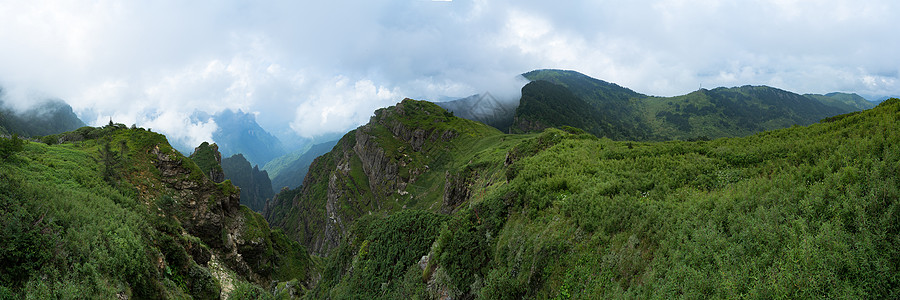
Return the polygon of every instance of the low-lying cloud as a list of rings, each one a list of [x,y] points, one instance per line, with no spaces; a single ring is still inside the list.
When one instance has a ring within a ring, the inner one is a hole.
[[[21,108],[35,101],[34,94],[65,99],[86,122],[98,126],[113,121],[152,128],[186,144],[211,139],[217,124],[190,118],[197,110],[211,114],[227,109],[255,112],[262,126],[280,138],[309,137],[342,132],[366,122],[374,110],[407,98],[439,100],[489,91],[500,99],[516,99],[523,81],[515,75],[539,68],[572,69],[649,94],[665,96],[681,94],[703,87],[765,84],[801,93],[853,92],[872,97],[900,94],[900,59],[893,18],[900,13],[900,5],[893,1],[711,1],[689,2],[673,0],[616,2],[592,1],[553,3],[542,1],[459,1],[445,2],[404,0],[400,1],[313,2],[277,1],[250,3],[235,1],[179,1],[70,3],[63,1],[31,1],[5,4],[0,10],[0,39],[13,46],[0,48],[0,85],[8,92],[9,104]]]

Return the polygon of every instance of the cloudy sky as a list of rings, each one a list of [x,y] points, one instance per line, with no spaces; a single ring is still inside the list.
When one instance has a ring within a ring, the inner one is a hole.
[[[394,104],[405,97],[428,99],[468,95],[488,90],[498,94],[515,94],[521,85],[514,76],[538,68],[571,69],[651,95],[668,96],[682,94],[704,87],[764,84],[800,93],[854,92],[869,97],[900,94],[900,22],[900,1],[773,0],[769,1],[527,1],[515,0],[479,1],[371,0],[361,1],[54,1],[33,0],[27,1],[0,1],[0,83],[10,103],[23,108],[40,96],[66,99],[86,122],[97,126],[110,120],[147,127],[166,133],[170,138],[191,144],[210,139],[215,123],[190,120],[195,111],[214,113],[230,108],[256,113],[260,125],[283,139],[343,132],[366,122],[374,109]]]

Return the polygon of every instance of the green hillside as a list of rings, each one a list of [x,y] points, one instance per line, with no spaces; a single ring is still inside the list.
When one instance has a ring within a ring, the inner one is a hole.
[[[900,213],[898,172],[900,164],[900,100],[894,98],[869,111],[830,118],[824,123],[769,131],[745,137],[692,142],[619,142],[587,134],[577,129],[550,129],[532,135],[504,135],[480,124],[459,121],[427,103],[409,100],[378,112],[372,122],[345,136],[334,150],[314,162],[303,188],[279,193],[277,209],[269,210],[266,218],[324,258],[321,281],[306,295],[311,298],[706,298],[890,298],[900,297]],[[758,93],[752,86],[748,90],[720,91],[738,100],[743,93]],[[439,139],[448,132],[458,133],[451,139]]]
[[[85,125],[75,114],[69,105],[59,100],[48,100],[38,104],[26,111],[17,113],[11,109],[5,107],[2,99],[3,95],[2,89],[0,89],[0,134],[15,134],[28,137],[55,134],[76,129]]]
[[[759,132],[789,127],[795,125],[808,125],[828,117],[872,107],[866,106],[869,102],[851,94],[803,95],[765,86],[746,86],[729,88],[703,89],[685,95],[672,97],[653,97],[640,94],[625,88],[572,71],[550,70],[538,70],[522,74],[533,82],[523,88],[522,101],[516,115],[513,128],[526,132],[551,127],[569,126],[581,128],[597,136],[620,140],[647,141],[689,140],[744,136]],[[584,109],[582,102],[592,105],[594,110]],[[567,88],[572,93],[561,93],[559,87]],[[547,81],[555,85],[543,84],[536,86],[539,81]]]
[[[230,181],[215,184],[190,160],[172,149],[164,136],[141,129],[127,129],[124,125],[116,124],[100,128],[84,127],[77,130],[44,138],[52,145],[28,142],[0,162],[0,275],[0,299],[101,298],[105,299],[126,298],[149,299],[189,298],[214,299],[235,294],[249,294],[267,292],[277,283],[298,291],[311,277],[312,263],[305,249],[276,230],[272,230],[260,215],[239,204],[239,196]],[[0,144],[6,149],[16,148],[5,142]]]
[[[282,228],[287,235],[299,241],[316,254],[324,254],[336,246],[354,220],[372,213],[397,211],[404,209],[440,209],[441,194],[450,164],[458,163],[459,153],[470,153],[470,143],[492,143],[481,138],[501,134],[498,130],[483,124],[453,116],[433,103],[407,99],[397,105],[377,110],[370,123],[346,134],[330,152],[315,159],[309,168],[309,174],[298,190],[283,191],[277,195],[266,212],[266,219],[274,226]]]
[[[710,90],[699,90],[686,95],[666,98],[647,98],[640,100],[645,119],[657,136],[665,140],[672,139],[686,140],[688,139],[744,136],[759,132],[789,127],[795,125],[807,125],[815,123],[824,118],[850,112],[856,110],[844,110],[826,105],[819,102],[791,92],[764,86],[744,86],[732,88],[718,88]]]
[[[299,187],[305,178],[309,168],[314,159],[330,151],[335,146],[338,140],[315,144],[301,152],[287,155],[274,159],[265,165],[264,169],[270,173],[271,177],[272,190],[278,191],[286,187],[292,189]]]
[[[595,118],[606,123],[611,123],[615,130],[624,134],[624,139],[635,140],[645,140],[654,138],[653,133],[642,117],[639,104],[633,100],[647,98],[647,96],[612,83],[592,78],[583,74],[574,71],[545,69],[532,71],[522,74],[527,79],[533,81],[545,81],[565,87],[577,97],[592,106],[603,115]],[[573,126],[568,124],[556,124],[549,127],[556,127],[564,125]],[[517,121],[527,120],[518,116],[517,110]],[[608,136],[613,139],[617,136]],[[527,95],[523,92],[523,98]],[[550,105],[555,105],[551,101]]]
[[[875,107],[878,103],[871,102],[856,94],[834,92],[823,95],[813,94],[804,94],[804,96],[818,101],[826,105],[836,107],[848,111],[855,111],[869,109]]]
[[[575,127],[548,128],[533,134],[505,134],[487,125],[459,118],[432,103],[407,99],[396,105],[378,110],[369,123],[345,135],[331,151],[313,161],[302,187],[277,193],[263,217],[240,204],[240,196],[230,179],[216,184],[195,162],[173,150],[163,135],[118,124],[42,137],[46,144],[2,138],[0,146],[0,298],[67,298],[73,295],[103,298],[251,298],[463,299],[580,298],[900,298],[900,133],[900,99],[888,99],[873,109],[825,118],[820,123],[766,131],[744,137],[694,141],[638,142],[600,138]],[[759,94],[773,93],[782,102],[803,104],[809,98],[761,86],[711,90],[684,96],[698,111],[739,105],[783,112],[774,116],[810,111],[788,110],[760,100]],[[572,101],[580,96],[543,80],[532,85]],[[747,122],[761,124],[785,121],[751,114]],[[197,157],[216,156],[210,144]],[[801,106],[815,113],[819,106]]]
[[[550,127],[556,127],[564,125],[583,129],[595,135],[621,139],[631,138],[631,134],[615,117],[595,108],[575,95],[565,87],[545,81],[540,80],[528,83],[522,89],[522,97],[516,111],[514,121],[515,126],[510,129],[512,133],[538,132]]]

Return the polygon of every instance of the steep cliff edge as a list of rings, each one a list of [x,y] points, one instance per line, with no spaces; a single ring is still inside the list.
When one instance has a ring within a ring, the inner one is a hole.
[[[258,166],[251,166],[250,162],[246,160],[242,154],[236,154],[222,160],[222,167],[225,179],[231,180],[233,184],[241,188],[241,204],[245,205],[253,210],[257,212],[262,212],[265,207],[267,201],[273,197],[272,185],[268,173],[264,170],[261,171]]]
[[[488,136],[500,135],[499,131],[486,125],[456,117],[431,102],[406,99],[397,105],[377,110],[369,123],[346,134],[330,152],[316,159],[311,165],[303,184],[299,190],[285,191],[278,194],[266,210],[265,216],[272,226],[280,228],[316,254],[323,255],[336,246],[354,221],[363,215],[382,214],[409,208],[442,211],[445,186],[443,182],[448,171],[456,168],[454,156],[473,142]],[[448,188],[448,192],[460,189]]]
[[[48,298],[85,293],[102,298],[186,298],[215,299],[250,290],[269,290],[278,282],[293,281],[292,286],[312,285],[312,263],[304,247],[290,240],[279,231],[270,229],[262,216],[241,205],[238,190],[228,180],[217,184],[191,160],[174,150],[162,135],[138,128],[129,129],[119,123],[99,128],[86,127],[59,135],[75,142],[56,145],[29,143],[11,159],[0,163],[0,204],[15,206],[34,234],[26,235],[5,226],[13,215],[2,214],[2,240],[23,241],[23,247],[16,247],[15,256],[33,242],[42,246],[41,251],[28,250],[38,258],[2,262],[4,269],[16,270],[16,279],[0,278],[0,295],[17,295],[23,297]],[[20,268],[19,262],[32,267]],[[5,247],[0,257],[7,257]]]

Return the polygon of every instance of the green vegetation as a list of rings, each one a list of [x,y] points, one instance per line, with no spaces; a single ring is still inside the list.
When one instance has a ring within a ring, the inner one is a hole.
[[[900,140],[900,99],[888,99],[873,109],[823,118],[820,124],[791,127],[788,123],[832,112],[835,107],[808,105],[809,98],[763,87],[703,90],[666,102],[635,102],[630,90],[589,80],[573,85],[536,82],[530,96],[567,101],[569,108],[601,109],[585,99],[586,92],[600,86],[607,97],[629,106],[607,116],[637,113],[660,117],[642,126],[585,118],[540,119],[581,122],[583,128],[559,126],[528,134],[504,134],[484,124],[461,119],[431,103],[407,99],[393,107],[377,110],[370,123],[346,134],[329,153],[314,159],[302,187],[277,194],[263,216],[238,204],[237,190],[230,180],[217,184],[205,179],[207,171],[172,149],[164,136],[115,123],[101,128],[87,127],[41,138],[42,143],[3,138],[0,142],[0,288],[0,298],[68,298],[87,295],[103,298],[214,298],[251,299],[318,298],[403,299],[444,298],[464,299],[579,298],[900,298]],[[597,128],[629,137],[646,131],[684,139],[747,133],[769,127],[790,127],[747,136],[689,141],[617,141],[596,135]],[[709,123],[723,115],[738,128]],[[558,113],[580,115],[578,111],[551,108]],[[784,107],[759,99],[785,100]]]
[[[645,141],[689,140],[744,136],[764,131],[814,123],[824,118],[872,107],[871,103],[854,94],[801,95],[765,86],[746,86],[730,88],[702,89],[685,95],[672,97],[653,97],[637,93],[614,84],[595,79],[573,71],[549,70],[536,70],[522,75],[533,81],[523,88],[522,98],[513,126],[516,132],[538,132],[548,127],[572,126],[583,129],[597,136],[620,140]]]
[[[59,133],[76,129],[85,125],[74,113],[71,107],[67,104],[59,100],[47,100],[37,104],[25,111],[21,112],[16,112],[6,107],[2,99],[5,93],[0,88],[0,134],[4,135],[11,134],[16,134],[27,137],[40,136]]]
[[[805,97],[814,99],[826,105],[838,108],[847,111],[856,111],[870,109],[876,106],[876,103],[867,100],[856,94],[834,92],[823,95],[811,94],[804,94]]]
[[[323,272],[323,278],[312,292],[306,296],[310,298],[344,298],[350,295],[357,298],[374,299],[408,299],[416,297],[421,298],[425,297],[425,286],[422,280],[422,272],[418,265],[419,259],[427,254],[437,235],[446,216],[418,210],[404,210],[387,217],[364,217],[354,223],[350,233],[340,246],[328,260]]]
[[[190,159],[206,174],[214,181],[221,181],[225,179],[220,177],[222,177],[224,173],[221,163],[221,155],[218,151],[218,147],[215,143],[211,145],[207,142],[203,142],[199,146],[195,148],[194,152],[190,155]]]
[[[263,168],[270,175],[272,188],[273,191],[278,191],[286,187],[291,189],[295,189],[301,185],[314,159],[332,150],[338,141],[333,141],[317,144],[291,155],[286,155],[275,159],[266,164]]]
[[[0,137],[0,159],[5,159],[9,158],[13,154],[23,150],[26,143],[27,142],[19,138],[17,134],[14,134],[8,138]]]
[[[237,196],[227,190],[230,183],[217,185],[201,180],[203,174],[193,162],[174,151],[163,136],[140,129],[127,129],[123,124],[112,124],[101,128],[86,127],[41,139],[53,145],[3,139],[4,150],[9,142],[19,147],[0,162],[0,260],[0,299],[31,299],[95,297],[100,298],[184,298],[217,299],[226,285],[238,284],[268,287],[274,281],[306,281],[312,266],[305,249],[276,230],[272,231],[258,213],[237,209]],[[253,260],[253,254],[265,249],[267,260]],[[237,253],[246,259],[244,264],[230,253]]]
[[[563,86],[544,81],[534,81],[522,87],[522,96],[520,104],[516,110],[516,127],[511,128],[511,132],[516,133],[542,131],[549,127],[561,126],[560,124],[583,129],[597,136],[603,136],[613,138],[624,139],[631,136],[630,132],[622,130],[624,126],[602,111],[596,109],[576,96]]]
[[[479,138],[436,141],[430,146],[445,151],[439,156],[425,150],[407,156],[428,161],[430,168],[405,187],[417,204],[404,208],[391,204],[394,198],[377,198],[371,191],[372,176],[364,169],[365,163],[341,163],[341,157],[357,148],[360,134],[349,133],[332,152],[315,161],[303,189],[290,191],[277,196],[291,201],[277,218],[304,229],[327,224],[311,222],[310,216],[329,213],[325,202],[332,196],[364,189],[363,196],[333,204],[340,207],[364,204],[366,214],[357,217],[338,211],[329,227],[336,231],[347,229],[333,248],[324,247],[323,278],[309,296],[339,298],[632,298],[893,298],[900,296],[900,248],[895,246],[900,236],[900,183],[897,176],[900,164],[900,100],[892,99],[871,110],[834,117],[807,127],[795,126],[745,137],[695,141],[629,142],[598,138],[577,128],[547,129],[537,135],[507,135],[485,131]],[[357,130],[369,131],[394,122],[409,124],[405,131],[433,126],[441,115],[424,103],[404,101],[402,107],[387,109],[405,115],[376,115],[373,122]],[[381,251],[388,232],[408,232],[391,225],[394,221],[402,228],[422,228],[398,244],[410,247],[408,254],[398,255],[397,245]],[[388,150],[413,144],[401,134],[384,135],[379,142],[387,158],[396,155]],[[327,243],[328,234],[300,241],[307,245]],[[340,184],[341,167],[359,184]],[[767,92],[750,88],[739,93]],[[431,217],[437,212],[450,213],[445,217]]]

